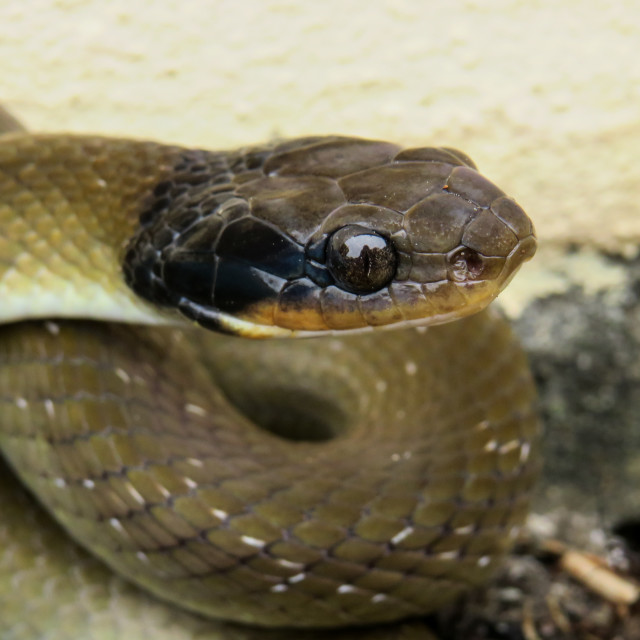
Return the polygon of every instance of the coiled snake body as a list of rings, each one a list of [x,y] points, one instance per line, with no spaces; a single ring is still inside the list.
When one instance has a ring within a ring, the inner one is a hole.
[[[525,359],[505,322],[494,312],[482,311],[536,248],[531,223],[519,207],[479,174],[465,155],[449,149],[402,149],[390,143],[338,137],[303,139],[231,153],[216,153],[136,141],[15,131],[0,137],[0,443],[8,464],[68,534],[117,573],[159,597],[206,616],[262,626],[329,627],[386,622],[431,611],[490,575],[523,519],[538,463],[534,392]],[[4,638],[163,637],[162,605],[100,567],[19,495],[7,475],[0,498],[0,626]],[[172,638],[203,622],[174,608]],[[303,340],[239,340],[194,326],[254,337],[320,335]]]

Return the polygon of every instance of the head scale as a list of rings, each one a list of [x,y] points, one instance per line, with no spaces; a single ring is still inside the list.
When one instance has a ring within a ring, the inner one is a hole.
[[[355,330],[367,327],[438,323],[481,310],[499,293],[524,261],[534,255],[536,244],[532,223],[519,206],[476,171],[472,162],[458,151],[440,148],[401,149],[390,143],[334,137],[293,140],[273,147],[232,153],[185,152],[170,178],[157,186],[141,217],[141,227],[127,248],[123,264],[127,282],[139,295],[159,305],[173,307],[206,327],[250,335],[307,334],[332,330]]]

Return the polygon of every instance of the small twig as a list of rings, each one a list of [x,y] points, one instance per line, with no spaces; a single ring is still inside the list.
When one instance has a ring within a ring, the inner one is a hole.
[[[541,640],[541,639],[537,632],[532,609],[532,605],[530,601],[525,601],[523,608],[523,613],[521,625],[522,634],[525,640]]]
[[[568,635],[572,632],[572,625],[563,610],[557,598],[551,594],[547,594],[546,598],[545,598],[551,618],[559,630]]]
[[[607,601],[617,606],[622,606],[626,607],[635,603],[640,599],[640,587],[634,582],[629,579],[620,576],[607,566],[606,562],[597,556],[569,548],[556,540],[545,540],[541,546],[542,550],[558,556],[558,563],[560,567],[576,580]]]

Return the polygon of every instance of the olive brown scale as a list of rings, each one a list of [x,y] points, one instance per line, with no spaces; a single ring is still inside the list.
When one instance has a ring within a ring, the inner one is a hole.
[[[59,525],[54,525],[7,479],[0,494],[0,636],[14,638],[169,637],[171,624],[187,638],[285,638],[256,627],[335,627],[369,625],[423,615],[487,580],[509,548],[525,516],[539,464],[535,393],[525,356],[503,318],[486,307],[536,249],[532,224],[517,204],[479,174],[465,154],[445,148],[402,149],[391,143],[339,137],[306,138],[232,152],[210,152],[148,142],[73,135],[36,135],[16,130],[0,137],[0,295],[3,326],[0,341],[0,445],[9,466]],[[369,632],[353,630],[343,637],[365,638]],[[240,340],[238,336],[306,339]],[[215,620],[250,624],[246,631]]]

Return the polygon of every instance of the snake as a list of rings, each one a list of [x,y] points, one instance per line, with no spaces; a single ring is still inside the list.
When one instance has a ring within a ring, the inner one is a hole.
[[[511,546],[526,516],[540,461],[535,389],[525,355],[502,312],[488,306],[537,249],[533,224],[516,202],[478,172],[470,157],[450,147],[405,147],[389,142],[341,136],[306,137],[220,152],[146,141],[73,134],[31,134],[4,112],[0,140],[0,445],[5,463],[0,494],[0,628],[4,639],[255,638],[308,637],[392,637],[385,624],[434,612],[490,578]]]

